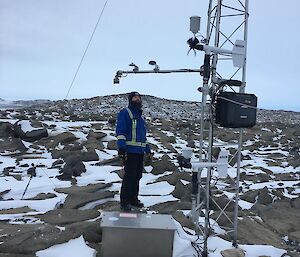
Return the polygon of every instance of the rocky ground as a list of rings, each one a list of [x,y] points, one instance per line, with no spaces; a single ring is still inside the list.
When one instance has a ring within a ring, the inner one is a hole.
[[[100,252],[102,232],[99,223],[103,211],[119,210],[119,192],[122,175],[122,167],[116,155],[116,139],[114,135],[116,111],[126,103],[125,95],[109,97],[100,97],[84,100],[60,101],[24,109],[0,110],[0,256],[36,256],[38,251],[77,238],[82,235],[89,246],[97,250],[98,256]],[[300,256],[300,127],[300,114],[291,112],[283,112],[259,111],[259,122],[254,128],[245,130],[241,172],[238,237],[238,244],[270,245],[287,251],[284,256]],[[191,173],[179,170],[176,158],[184,146],[188,146],[194,149],[193,159],[199,157],[197,149],[199,134],[198,111],[199,103],[182,102],[160,99],[148,96],[145,100],[145,113],[149,130],[149,141],[155,154],[152,162],[146,162],[143,178],[141,184],[140,198],[151,213],[169,213],[186,228],[193,228],[191,220],[186,217],[191,207]],[[222,228],[232,224],[220,211],[217,206],[226,207],[226,215],[232,218],[234,207],[232,186],[236,173],[236,159],[237,135],[235,130],[215,128],[215,146],[213,154],[216,158],[221,146],[230,151],[229,177],[220,180],[215,172],[212,182],[213,196],[211,218],[211,232],[228,241],[232,239],[232,235]],[[23,198],[22,195],[30,179],[31,167],[35,167],[35,173]]]

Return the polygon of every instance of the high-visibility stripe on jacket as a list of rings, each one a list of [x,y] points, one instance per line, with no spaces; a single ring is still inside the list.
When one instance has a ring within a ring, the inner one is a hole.
[[[142,117],[142,111],[139,110],[132,106],[123,109],[119,112],[118,117],[116,131],[118,142],[118,148],[126,149],[127,152],[132,153],[149,153],[150,151],[149,145],[147,144],[146,137],[146,127],[144,119]]]

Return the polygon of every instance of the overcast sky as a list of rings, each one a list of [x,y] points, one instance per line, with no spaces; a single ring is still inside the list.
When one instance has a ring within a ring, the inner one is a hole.
[[[202,16],[201,32],[205,34],[208,0],[192,0],[188,1],[176,0],[130,0],[124,1],[109,0],[109,1],[73,87],[68,98],[82,98],[127,92],[136,90],[142,93],[171,99],[188,100],[201,100],[201,95],[196,90],[202,83],[201,78],[198,74],[172,75],[133,75],[122,79],[120,85],[113,85],[112,81],[116,71],[120,69],[129,69],[128,64],[134,62],[142,69],[149,69],[148,60],[156,60],[161,69],[198,68],[203,64],[203,54],[198,52],[196,57],[191,53],[188,57],[186,41],[191,35],[189,28],[189,17],[193,15]],[[105,0],[0,0],[0,97],[8,100],[25,99],[65,99],[71,81]],[[269,0],[250,0],[249,36],[247,62],[247,92],[258,95],[259,106],[263,108],[293,110],[300,111],[300,86],[297,78],[300,71],[299,64],[300,28],[300,0],[277,1]],[[224,0],[225,4],[234,1]]]

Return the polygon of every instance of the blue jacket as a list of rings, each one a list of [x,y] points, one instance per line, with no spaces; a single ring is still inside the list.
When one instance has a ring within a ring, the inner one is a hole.
[[[116,133],[118,141],[118,149],[123,149],[129,153],[136,153],[140,154],[145,153],[150,153],[150,149],[149,145],[146,140],[146,134],[147,132],[145,122],[142,116],[142,111],[133,106],[129,105],[128,107],[123,109],[119,112],[117,122]],[[131,116],[132,113],[132,118]]]

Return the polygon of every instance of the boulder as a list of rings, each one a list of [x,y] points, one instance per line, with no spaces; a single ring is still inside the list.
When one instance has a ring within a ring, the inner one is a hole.
[[[11,191],[11,189],[6,189],[8,190],[0,191],[0,200],[4,199],[3,198],[2,196]]]
[[[61,168],[61,167],[64,163],[65,162],[61,159],[57,159],[59,160],[54,161],[52,164],[51,168]]]
[[[275,174],[276,180],[287,181],[292,181],[296,180],[295,174],[293,173],[277,173],[279,174]]]
[[[289,163],[291,166],[295,168],[300,167],[300,158],[295,158],[291,160],[290,159]]]
[[[79,222],[65,226],[65,230],[62,230],[53,225],[47,224],[34,224],[18,225],[18,226],[9,224],[9,225],[4,224],[2,227],[9,236],[2,238],[3,243],[0,246],[0,255],[5,257],[7,253],[9,257],[16,257],[19,255],[22,257],[28,255],[36,256],[36,252],[50,247],[54,245],[65,243],[82,235],[88,243],[100,243],[102,238],[102,231],[98,221],[91,221],[89,222]]]
[[[6,137],[10,137],[14,135],[13,130],[13,125],[11,123],[5,122],[0,122],[0,138]]]
[[[298,249],[297,249],[300,253],[300,230],[297,231],[289,233],[289,237],[288,235],[289,241],[293,241],[290,243],[292,243],[297,246],[298,246]]]
[[[237,155],[239,155],[234,153],[230,155],[229,154],[229,158],[230,162],[229,161],[230,166],[234,167],[237,162]],[[245,160],[245,158],[241,152],[241,161]],[[236,155],[233,155],[234,154]]]
[[[86,141],[82,142],[82,146],[86,147],[89,151],[89,149],[94,149],[103,150],[104,148],[103,142],[93,137],[89,137]]]
[[[49,149],[53,149],[60,144],[65,145],[69,145],[67,144],[72,143],[78,139],[73,133],[69,132],[64,132],[57,135],[48,137],[49,138],[44,138],[38,141],[39,145],[43,145]]]
[[[125,173],[124,169],[119,169],[114,172],[119,176],[120,179],[124,179],[123,178],[125,174]]]
[[[98,131],[102,129],[103,129],[103,124],[101,123],[93,123],[91,124],[91,128],[92,128]],[[105,120],[107,119],[102,117],[103,119],[101,120]]]
[[[172,193],[173,196],[179,199],[187,201],[191,201],[191,188],[190,184],[186,185],[185,185],[179,180],[178,180],[175,186],[175,188],[173,192]]]
[[[268,245],[272,245],[278,248],[282,248],[283,247],[281,237],[269,227],[258,219],[254,219],[250,217],[245,217],[241,219],[240,218],[238,225],[238,243],[247,244],[255,244],[260,245],[264,244]]]
[[[178,181],[183,180],[189,182],[191,182],[192,177],[190,173],[186,172],[178,172],[176,171],[171,174],[162,176],[157,179],[156,182],[165,181],[166,181],[170,184],[174,186],[175,186]]]
[[[273,201],[278,201],[276,200],[281,199],[285,198],[283,192],[284,194],[284,189],[282,188],[278,188],[280,189],[272,189],[271,191],[272,195],[273,195],[275,196]],[[276,199],[277,198],[279,199]]]
[[[80,192],[73,193],[68,195],[63,205],[63,208],[66,209],[77,209],[84,206],[86,204],[91,202],[114,197],[115,193],[110,191],[106,191],[90,193],[82,192],[78,191]]]
[[[267,174],[261,173],[256,175],[257,179],[256,182],[268,182],[272,180],[270,176]]]
[[[20,122],[26,122],[24,121],[18,121],[13,125],[14,133],[15,137],[20,138],[25,141],[29,142],[33,142],[37,140],[41,139],[45,137],[48,137],[48,134],[47,129],[43,128],[37,128],[30,131],[23,131]],[[30,125],[32,125],[29,120]]]
[[[241,199],[246,201],[248,202],[255,203],[256,200],[258,196],[258,191],[256,190],[252,190],[248,191],[245,193],[240,197]]]
[[[91,130],[88,135],[87,137],[88,139],[90,138],[94,138],[98,140],[103,138],[107,136],[107,134],[103,132],[100,131],[100,132],[93,131]]]
[[[33,166],[31,167],[27,170],[27,175],[29,175],[33,177],[36,177],[36,167]]]
[[[269,195],[269,191],[267,187],[263,187],[265,188],[259,190],[258,195],[257,201],[258,203],[266,205],[272,203],[273,201],[273,200],[270,194]]]
[[[33,142],[40,139],[44,137],[48,137],[48,133],[46,129],[44,128],[40,129],[39,129],[28,132],[25,133],[25,136],[24,141],[31,142]]]
[[[26,164],[18,165],[20,167],[25,167],[23,168],[29,167],[29,164],[25,163]]]
[[[99,216],[99,212],[96,210],[86,210],[66,209],[55,209],[57,210],[52,210],[47,212],[47,213],[40,215],[37,216],[38,218],[47,223],[54,225],[58,225],[60,226],[77,222],[93,219]]]
[[[110,165],[113,166],[119,166],[123,165],[122,160],[118,157],[115,157],[105,160],[99,162],[94,165],[98,166]]]
[[[108,119],[108,123],[112,125],[115,125],[116,121],[116,117],[111,117]]]
[[[45,193],[47,194],[43,193],[40,193],[34,197],[30,198],[30,200],[42,200],[49,199],[57,197],[57,195],[52,193]]]
[[[212,150],[212,156],[216,159],[217,159],[221,150],[220,147],[213,147]]]
[[[211,218],[215,220],[219,226],[229,227],[231,226],[231,222],[233,222],[234,218],[234,212],[230,212],[227,210],[224,212],[218,209],[211,214]]]
[[[295,126],[294,129],[293,135],[297,137],[300,137],[300,127],[299,126]]]
[[[55,191],[59,193],[72,194],[79,192],[84,193],[92,193],[105,191],[108,188],[112,186],[112,183],[99,183],[95,184],[89,184],[86,186],[73,186],[65,188],[56,188]]]
[[[0,253],[1,255],[1,257],[36,257],[36,255],[34,254],[30,255],[32,254],[16,254],[12,253],[14,254],[8,253]]]
[[[177,167],[171,162],[169,157],[167,156],[169,155],[163,155],[163,156],[160,160],[152,162],[153,170],[151,172],[152,174],[157,175],[162,174],[167,171],[177,171]]]
[[[93,161],[98,161],[99,159],[99,157],[93,148],[87,151],[69,150],[63,149],[61,150],[53,150],[52,153],[52,158],[54,159],[58,159],[62,158],[63,159],[66,161],[68,160],[69,161],[75,159],[79,161],[86,161],[84,162]]]
[[[107,147],[107,149],[112,150],[117,150],[118,149],[117,142],[116,140],[111,140],[113,141],[109,141]]]
[[[86,170],[85,166],[80,159],[79,160],[77,156],[71,156],[67,158],[66,158],[64,167],[60,170],[61,175],[57,176],[58,179],[63,180],[70,180],[74,177],[82,175],[80,174],[87,171]]]
[[[4,152],[7,151],[11,152],[20,151],[22,153],[26,152],[27,150],[27,149],[20,138],[5,138],[4,141],[1,141],[0,148],[0,152]]]
[[[81,158],[81,160],[86,162],[91,161],[98,161],[99,159],[99,157],[95,150],[96,149],[89,149],[88,151],[84,152],[83,152],[80,154]]]
[[[258,211],[259,216],[262,218],[266,225],[267,225],[273,229],[273,231],[276,231],[282,235],[287,235],[290,233],[300,230],[300,222],[299,224],[300,217],[300,213],[298,209],[292,207],[289,201],[281,200],[267,206],[260,205],[256,207]]]
[[[67,227],[68,230],[73,231],[76,233],[78,231],[80,231],[84,238],[88,243],[90,245],[91,243],[101,247],[102,235],[102,229],[99,225],[99,221],[98,220],[96,221],[91,221],[87,222],[85,221],[71,224],[68,226]]]
[[[30,225],[26,224],[28,225],[19,226],[17,232],[9,229],[5,230],[9,235],[4,241],[0,246],[0,253],[29,254],[35,254],[36,251],[48,248],[53,245],[68,242],[69,240],[80,236],[82,232],[78,231],[74,233],[76,231],[62,231],[54,226],[41,224],[37,225]]]
[[[173,218],[177,221],[184,227],[186,227],[193,230],[195,229],[195,227],[191,218],[188,218],[188,217],[184,215],[182,211],[176,211],[176,212],[172,214]]]
[[[214,198],[215,202],[213,202],[210,204],[212,209],[215,210],[219,210],[219,208],[220,206],[223,210],[227,205],[226,210],[226,211],[233,212],[235,208],[235,203],[229,199],[224,195],[222,195],[222,196]],[[239,206],[239,210],[241,209]]]
[[[172,214],[176,212],[178,210],[190,210],[191,208],[191,204],[190,202],[172,201],[167,201],[169,202],[165,202],[157,204],[156,204],[150,207],[150,209],[163,214]]]
[[[292,199],[291,204],[292,207],[298,209],[300,209],[300,196],[294,199]]]

